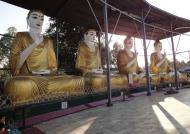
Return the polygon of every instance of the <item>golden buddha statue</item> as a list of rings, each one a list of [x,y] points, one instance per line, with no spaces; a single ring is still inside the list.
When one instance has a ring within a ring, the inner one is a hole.
[[[169,77],[168,73],[172,71],[172,68],[170,68],[168,59],[166,57],[166,53],[162,54],[161,52],[162,48],[162,43],[159,41],[155,41],[154,45],[155,51],[155,52],[151,54],[150,61],[151,65],[150,63],[150,68],[152,75],[153,73],[152,79],[152,83],[157,84],[159,84],[161,82],[171,82],[171,77]]]
[[[77,76],[70,76],[66,75],[64,76],[60,76],[56,75],[57,73],[57,63],[52,41],[48,38],[42,35],[41,32],[43,23],[44,15],[42,11],[38,10],[33,10],[28,13],[27,19],[27,23],[30,27],[29,32],[21,32],[17,33],[15,40],[13,42],[10,53],[10,66],[13,77],[8,80],[5,85],[5,92],[12,100],[13,104],[21,104],[38,100],[42,97],[50,96],[57,93],[69,94],[72,93],[79,93],[83,91],[84,85],[84,78]]]
[[[94,90],[92,91],[105,90],[106,88],[106,77],[103,73],[100,54],[98,43],[96,41],[96,30],[92,29],[89,29],[84,35],[84,41],[80,42],[79,46],[78,53],[76,61],[76,68],[81,71],[82,75],[85,77],[86,87],[91,89],[85,89],[88,90]],[[124,85],[126,85],[126,80],[125,76],[116,75],[112,75],[114,76],[111,76],[111,84],[113,88],[118,88]]]
[[[152,78],[152,83],[157,84],[164,83],[168,83],[168,84],[176,82],[175,81],[175,73],[173,72],[174,70],[170,67],[168,59],[167,60],[166,55],[165,51],[164,54],[161,53],[162,49],[162,43],[158,40],[157,42],[156,40],[154,44],[155,52],[151,54],[150,61],[151,63],[150,68],[152,73],[154,74]],[[165,95],[178,93],[178,91],[172,88],[171,88],[167,91],[166,91]],[[187,76],[180,74],[182,73],[177,72],[177,76],[179,79],[177,80],[182,80],[187,79]]]
[[[126,75],[128,77],[128,81],[130,85],[134,86],[138,86],[146,84],[146,79],[145,75],[142,71],[138,64],[137,57],[138,54],[131,51],[131,49],[133,46],[133,41],[132,37],[126,37],[124,41],[124,49],[119,51],[118,55],[117,56],[117,62],[119,73],[122,74]],[[138,85],[135,85],[136,84]]]
[[[96,32],[95,30],[91,29],[89,29],[84,35],[84,41],[82,42],[80,42],[78,52],[76,63],[76,68],[80,70],[83,76],[87,75],[89,73],[98,73],[99,70],[101,74],[102,72],[103,74],[103,70],[101,68],[101,61],[99,48],[98,43],[95,42]]]
[[[164,83],[174,83],[175,81],[175,77],[173,68],[171,68],[168,60],[166,57],[166,53],[164,51],[164,54],[161,53],[162,49],[162,43],[158,40],[157,42],[156,40],[154,44],[155,52],[151,54],[150,61],[151,63],[150,68],[152,73],[155,74],[152,78],[153,82],[153,83],[158,84],[161,82]],[[178,72],[177,71],[178,75],[179,81],[183,80],[187,80],[187,76],[184,75]]]

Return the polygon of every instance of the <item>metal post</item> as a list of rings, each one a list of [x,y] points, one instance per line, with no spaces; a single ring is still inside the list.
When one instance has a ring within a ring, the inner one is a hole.
[[[150,79],[149,70],[148,61],[147,54],[146,39],[146,35],[145,26],[144,19],[142,19],[143,21],[143,43],[144,51],[145,65],[146,73],[147,87],[147,96],[151,96],[151,86]]]
[[[106,53],[106,58],[107,72],[106,70],[107,74],[107,89],[108,101],[107,106],[111,106],[113,105],[111,99],[112,95],[111,92],[110,77],[110,56],[109,52],[108,39],[108,23],[107,8],[107,0],[104,0],[105,3],[104,8],[104,23],[105,35],[105,39]]]
[[[173,58],[174,66],[175,80],[176,91],[177,90],[179,89],[178,84],[178,80],[177,76],[178,78],[177,73],[176,60],[174,46],[173,35],[173,31],[171,36],[172,50]]]
[[[100,37],[101,39],[100,35],[101,37],[100,33],[101,34],[98,30],[98,45],[100,53],[101,56],[101,40]]]
[[[56,21],[56,53],[57,63],[57,67],[59,64],[59,35],[58,31],[59,27],[59,23],[57,19]]]
[[[98,33],[98,45],[99,55],[101,58],[100,57],[101,62],[100,62],[102,65],[102,48],[101,44],[100,37],[101,36],[99,30]],[[100,65],[99,68],[101,67]]]

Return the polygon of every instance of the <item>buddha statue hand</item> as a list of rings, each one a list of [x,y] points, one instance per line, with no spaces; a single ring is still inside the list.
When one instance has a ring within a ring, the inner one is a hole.
[[[92,73],[99,74],[103,74],[103,70],[101,69],[92,69]]]
[[[145,77],[145,73],[141,73],[139,74],[140,78],[141,78]]]
[[[169,67],[169,72],[174,72],[174,68]]]
[[[168,76],[169,75],[171,77],[175,75],[175,73],[173,72],[169,72]]]
[[[166,57],[166,53],[164,49],[164,57]]]
[[[137,74],[145,73],[143,69],[142,68],[139,68],[138,72],[137,70]]]
[[[42,70],[32,71],[32,74],[39,75],[48,75],[52,72],[48,69],[40,69]]]
[[[164,52],[163,57],[164,62],[166,60],[167,60],[166,52]]]
[[[42,42],[43,40],[43,35],[39,33],[34,30],[30,31],[29,32],[31,38],[32,38],[34,42],[33,42],[36,46]]]
[[[41,43],[42,41],[43,43],[43,36],[38,36],[40,37],[36,37],[34,41],[35,44],[37,45]]]

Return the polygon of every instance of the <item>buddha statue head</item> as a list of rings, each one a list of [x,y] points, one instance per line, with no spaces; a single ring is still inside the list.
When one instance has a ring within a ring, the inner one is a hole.
[[[154,46],[155,52],[160,53],[162,50],[162,43],[158,40],[156,40],[154,44]]]
[[[90,48],[90,50],[94,51],[95,50],[96,40],[96,30],[94,29],[88,29],[84,34],[84,41],[86,45]]]
[[[42,29],[42,27],[44,19],[44,15],[42,11],[40,10],[30,10],[28,14],[26,19],[27,21],[28,27],[29,25],[30,31],[31,31],[35,33],[41,33]]]
[[[84,41],[91,42],[95,42],[96,40],[96,30],[94,29],[88,29],[84,34]]]
[[[124,39],[124,47],[126,50],[130,50],[133,46],[133,40],[131,36],[127,37]]]

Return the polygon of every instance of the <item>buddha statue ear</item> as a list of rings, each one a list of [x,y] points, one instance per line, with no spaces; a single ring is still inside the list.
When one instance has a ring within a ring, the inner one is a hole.
[[[84,33],[84,41],[87,37],[87,33],[88,32]]]
[[[26,19],[27,25],[27,30],[28,28],[28,16]]]

